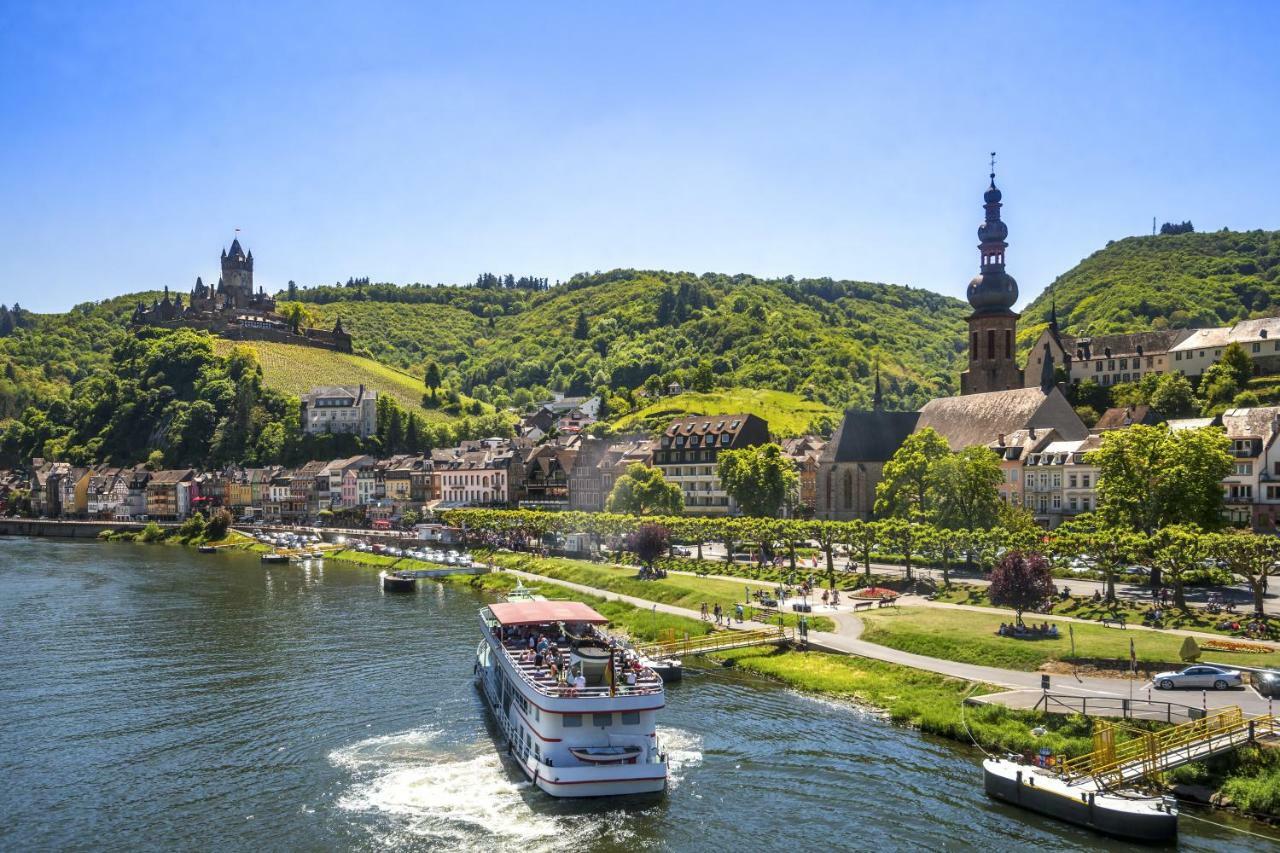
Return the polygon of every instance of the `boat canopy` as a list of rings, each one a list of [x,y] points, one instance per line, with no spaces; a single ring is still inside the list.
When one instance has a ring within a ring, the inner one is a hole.
[[[535,601],[498,602],[488,606],[489,610],[500,625],[507,626],[554,623],[558,622],[577,623],[606,624],[608,620],[586,604],[572,601]]]

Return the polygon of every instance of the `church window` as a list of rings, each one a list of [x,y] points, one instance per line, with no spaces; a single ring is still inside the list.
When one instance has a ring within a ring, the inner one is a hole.
[[[1004,336],[1004,352],[1005,358],[1012,358],[1011,349],[1012,332],[1006,328]]]
[[[844,510],[853,510],[853,476],[851,471],[846,470],[843,475],[842,485]]]
[[[994,330],[988,330],[987,335],[987,355],[988,359],[994,360],[996,356],[995,338],[995,334]]]
[[[976,331],[972,333],[971,360],[975,360],[978,358],[979,340],[978,334]]]

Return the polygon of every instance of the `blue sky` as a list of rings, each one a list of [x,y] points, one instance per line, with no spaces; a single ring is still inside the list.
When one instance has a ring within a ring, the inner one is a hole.
[[[483,271],[565,278],[578,271],[628,267],[893,281],[959,296],[977,267],[976,234],[989,150],[997,150],[1010,232],[1009,266],[1026,299],[1107,240],[1150,231],[1151,220],[1192,220],[1199,229],[1280,228],[1279,61],[1274,57],[1280,7],[1273,4],[802,3],[486,4],[442,3],[83,4],[0,1],[0,223],[8,248],[0,256],[0,301],[55,311],[88,299],[216,277],[218,252],[238,226],[267,288],[364,276],[399,282],[461,282]]]

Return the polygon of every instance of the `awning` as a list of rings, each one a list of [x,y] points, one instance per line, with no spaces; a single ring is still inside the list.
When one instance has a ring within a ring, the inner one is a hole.
[[[498,623],[504,626],[553,623],[558,622],[605,624],[608,620],[586,604],[572,601],[520,601],[490,604],[489,608]]]

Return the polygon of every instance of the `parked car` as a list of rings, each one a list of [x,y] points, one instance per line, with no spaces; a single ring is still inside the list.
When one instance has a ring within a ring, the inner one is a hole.
[[[671,550],[673,555],[679,557],[692,557],[694,554],[694,550],[686,546],[675,545]]]
[[[1158,689],[1167,690],[1178,688],[1212,689],[1219,690],[1242,686],[1243,678],[1239,671],[1208,665],[1195,665],[1178,672],[1171,671],[1157,674],[1152,680]]]
[[[1280,698],[1280,671],[1269,670],[1255,673],[1251,676],[1251,682],[1258,695],[1269,698]]]

